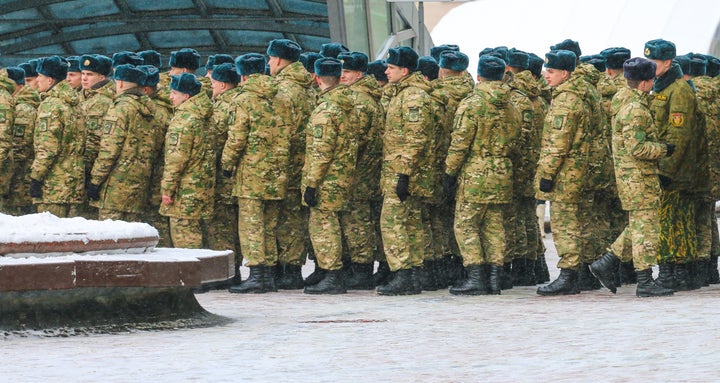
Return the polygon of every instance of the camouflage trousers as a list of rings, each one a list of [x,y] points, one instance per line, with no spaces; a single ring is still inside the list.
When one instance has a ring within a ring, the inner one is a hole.
[[[300,190],[289,189],[284,200],[280,202],[277,226],[277,236],[278,258],[280,264],[287,265],[301,266],[305,263],[306,255],[306,243],[309,236],[307,222],[308,220],[306,211],[302,207]]]
[[[101,208],[98,212],[98,220],[104,220],[109,219],[130,222],[143,222],[141,214],[137,213],[123,212],[115,210]]]
[[[617,207],[613,205],[612,195],[607,190],[597,190],[590,193],[591,198],[587,200],[587,207],[580,209],[581,218],[581,222],[587,222],[592,224],[587,226],[588,230],[585,234],[581,253],[581,261],[585,263],[591,263],[595,260],[603,255],[606,249],[620,234],[620,230],[612,230],[611,225],[611,219],[613,210]],[[613,235],[614,231],[617,234]]]
[[[322,270],[339,270],[343,267],[342,256],[342,240],[341,217],[341,212],[314,208],[310,208],[308,224],[309,232],[318,265]]]
[[[433,242],[433,250],[436,257],[453,254],[460,254],[454,232],[454,219],[455,203],[454,199],[448,199],[439,203],[430,205],[429,208],[430,219]]]
[[[238,198],[238,229],[241,251],[246,261],[246,266],[273,266],[277,264],[278,260],[277,233],[277,225],[280,201],[268,200],[261,200]]]
[[[697,232],[697,259],[709,259],[711,255],[712,241],[712,233],[713,227],[712,223],[715,216],[714,210],[715,206],[714,202],[708,194],[694,194],[695,208],[695,220]]]
[[[30,162],[26,162],[24,163],[16,164],[15,172],[12,176],[9,188],[9,193],[6,199],[2,199],[2,211],[8,214],[17,215],[22,215],[35,213],[37,211],[28,192],[28,186],[30,183]]]
[[[582,248],[584,237],[584,232],[587,228],[589,222],[582,222],[581,219],[580,209],[587,207],[580,203],[567,203],[552,201],[550,207],[551,226],[553,235],[553,239],[559,258],[557,268],[564,269],[578,270],[580,266],[581,260],[580,252]]]
[[[455,235],[464,266],[487,264],[502,266],[505,258],[506,240],[506,229],[503,210],[508,208],[508,204],[486,204],[464,201],[456,201],[454,228]]]
[[[661,227],[658,263],[684,263],[692,260],[696,258],[697,250],[697,233],[695,217],[695,203],[690,194],[682,191],[671,190],[669,191],[663,191],[661,198],[660,219]]]
[[[172,247],[172,242],[170,236],[170,230],[169,221],[168,217],[162,216],[159,212],[160,205],[151,205],[146,213],[143,218],[143,221],[146,222],[152,226],[158,231],[159,237],[158,247]]]
[[[380,223],[384,250],[389,268],[393,271],[422,266],[424,250],[422,221],[421,217],[422,203],[417,197],[410,196],[404,203],[393,193],[389,193],[384,197]]]
[[[352,263],[369,264],[373,262],[378,242],[375,226],[376,226],[372,212],[372,207],[370,201],[355,200],[349,203],[349,211],[345,214],[340,214],[340,223],[350,257]],[[319,250],[315,244],[315,240],[313,240],[313,246],[316,251],[316,257]],[[310,225],[310,231],[311,239],[313,238],[312,229]],[[313,212],[312,208],[310,215],[312,218]]]
[[[506,247],[505,251],[504,262],[510,262],[514,259],[523,259],[536,260],[538,254],[537,245],[539,233],[538,221],[536,213],[536,199],[532,197],[514,196],[511,204],[507,205],[504,217],[506,236]]]
[[[78,217],[78,204],[66,204],[44,203],[37,203],[37,209],[38,213],[47,212],[60,218],[65,218]]]
[[[170,230],[170,235],[173,247],[178,248],[185,248],[196,249],[203,248],[203,233],[201,223],[199,219],[189,219],[174,217],[168,217]]]
[[[660,223],[659,208],[654,208],[629,211],[629,222],[621,233],[607,250],[618,256],[622,262],[626,262],[633,261],[634,266],[637,271],[645,270],[657,264],[657,258],[660,235]]]
[[[236,256],[236,262],[241,263],[242,259],[240,251],[240,246],[238,226],[238,206],[235,204],[216,204],[214,209],[213,216],[208,222],[207,229],[206,243],[208,248],[214,250],[232,250]]]

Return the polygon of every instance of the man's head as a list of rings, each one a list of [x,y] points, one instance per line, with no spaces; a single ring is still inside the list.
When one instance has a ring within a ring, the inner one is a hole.
[[[507,65],[510,69],[511,72],[516,73],[520,72],[529,68],[529,55],[525,52],[515,49],[511,49],[508,54],[508,60]]]
[[[411,48],[403,46],[389,49],[386,62],[388,67],[385,72],[390,83],[397,83],[412,73],[417,70],[419,55]]]
[[[171,88],[170,96],[173,106],[177,107],[192,97],[200,93],[202,85],[195,75],[190,73],[181,73],[183,74],[171,76],[170,88]]]
[[[112,61],[109,57],[101,55],[84,55],[80,57],[80,67],[82,74],[82,89],[90,89],[98,83],[104,81],[112,72]]]
[[[206,65],[205,64],[206,73],[205,77],[211,78],[213,70],[215,66],[227,63],[234,64],[234,60],[232,56],[225,54],[217,54],[209,56]]]
[[[143,65],[144,63],[144,59],[135,53],[128,51],[117,52],[117,53],[113,54],[112,61],[112,67],[113,69],[120,65],[129,64],[134,66]]]
[[[211,75],[211,83],[213,94],[213,98],[231,89],[235,88],[240,81],[240,77],[234,64],[224,63],[219,65],[215,65]]]
[[[248,76],[255,74],[265,74],[265,66],[267,62],[264,56],[260,54],[256,53],[249,53],[238,57],[235,61],[235,65],[237,73],[241,76],[241,81],[245,81]]]
[[[147,75],[144,71],[130,64],[123,64],[115,68],[114,76],[113,77],[115,81],[116,91],[119,94],[129,89],[138,87],[145,82]]]
[[[668,71],[672,65],[672,61],[676,56],[676,49],[675,44],[669,41],[661,39],[657,39],[646,42],[644,50],[644,56],[656,64],[656,77],[660,77]]]
[[[152,65],[143,65],[136,67],[140,70],[143,71],[146,75],[145,81],[141,84],[139,84],[145,94],[149,96],[153,95],[156,91],[157,85],[159,82],[159,69]]]
[[[648,93],[653,89],[655,74],[656,76],[656,65],[654,61],[639,57],[627,59],[623,65],[624,76],[626,79],[629,87]]]
[[[172,51],[169,60],[170,71],[168,73],[171,75],[178,75],[182,73],[193,73],[200,67],[200,55],[195,49],[189,48],[184,48],[177,51]]]
[[[493,55],[485,55],[480,57],[478,62],[477,77],[478,81],[482,82],[489,81],[499,81],[503,79],[506,67],[506,62],[503,60]]]
[[[544,77],[550,87],[555,87],[561,84],[567,80],[575,69],[577,59],[574,52],[567,50],[558,50],[546,53],[545,58],[545,67],[546,69]]]
[[[631,53],[629,49],[622,47],[613,47],[602,50],[600,53],[606,60],[606,69],[609,74],[613,76],[622,72],[623,67],[623,63],[631,57]]]
[[[337,58],[342,64],[342,74],[340,80],[341,83],[347,85],[351,85],[362,78],[367,70],[368,64],[368,56],[361,52],[348,52],[339,54]]]
[[[269,44],[266,53],[269,58],[268,63],[270,68],[270,72],[273,76],[280,72],[286,66],[298,60],[302,50],[301,46],[295,41],[287,39],[274,39]]]
[[[335,58],[329,57],[324,57],[315,61],[315,72],[314,70],[320,89],[323,90],[339,84],[343,69],[343,65],[341,61]]]
[[[325,57],[338,58],[339,54],[349,52],[348,48],[342,44],[338,43],[326,43],[321,45],[320,54],[321,56]]]
[[[387,68],[387,65],[384,60],[376,60],[368,63],[367,74],[374,76],[377,82],[381,85],[387,84],[388,80],[387,76],[385,72]]]
[[[66,80],[73,89],[77,89],[81,87],[81,72],[79,62],[80,58],[77,56],[70,56],[65,58],[68,63],[68,71],[66,76]]]
[[[445,52],[459,52],[460,50],[458,45],[452,44],[444,44],[442,45],[436,46],[431,48],[430,51],[430,56],[432,56],[435,60],[439,62],[440,60],[441,55]]]
[[[33,89],[37,89],[36,79],[38,75],[36,69],[37,64],[39,60],[30,60],[30,61],[20,64],[19,63],[19,67],[23,69],[25,73],[25,81],[26,85]]]
[[[466,71],[469,64],[469,57],[463,53],[458,51],[447,50],[441,53],[439,57],[439,77],[443,78],[460,75],[461,73]]]
[[[146,51],[141,51],[136,54],[143,59],[143,65],[150,65],[160,69],[161,63],[161,57],[160,53],[154,50],[144,50]]]
[[[37,81],[38,91],[45,92],[52,88],[56,84],[66,78],[68,68],[68,64],[61,56],[51,56],[41,59],[38,63],[37,68],[38,76]]]
[[[8,67],[6,68],[8,75],[8,77],[12,80],[18,85],[25,85],[25,73],[24,69],[18,66],[14,66],[12,67]]]

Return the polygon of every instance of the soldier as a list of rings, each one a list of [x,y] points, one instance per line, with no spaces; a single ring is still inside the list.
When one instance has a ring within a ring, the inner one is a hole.
[[[626,86],[626,81],[623,75],[623,65],[625,61],[631,57],[631,52],[626,48],[622,47],[606,48],[599,53],[606,59],[606,71],[610,78],[613,82],[617,90]]]
[[[183,48],[179,50],[171,52],[169,60],[170,71],[161,74],[158,88],[160,93],[160,97],[167,98],[169,90],[168,86],[171,80],[171,76],[187,73],[194,74],[200,66],[200,55],[195,49],[189,48]],[[208,97],[211,96],[210,78],[203,77],[198,78],[204,89],[208,91]]]
[[[142,65],[144,66],[148,65],[156,68],[160,68],[161,64],[161,57],[160,53],[154,50],[147,50],[143,51],[137,52],[137,56],[142,57],[143,61]]]
[[[16,84],[13,96],[15,101],[14,122],[12,129],[12,167],[6,211],[14,215],[21,215],[35,213],[36,209],[26,191],[30,180],[30,167],[34,159],[33,140],[34,128],[37,115],[37,108],[40,102],[40,97],[37,91],[25,85],[26,72],[20,67],[7,67],[8,75]]]
[[[347,47],[340,43],[330,42],[332,43],[326,43],[322,44],[319,52],[320,56],[324,57],[337,58],[340,53],[346,53],[350,51]]]
[[[154,104],[142,92],[139,86],[145,82],[147,74],[128,63],[115,67],[114,80],[117,96],[102,121],[103,134],[100,143],[100,150],[91,172],[91,177],[87,189],[88,198],[92,201],[99,201],[99,220],[109,219],[136,222],[142,222],[142,214],[147,207],[149,186],[152,168],[153,150],[155,143],[153,119],[155,112]]]
[[[697,152],[700,136],[696,119],[696,99],[691,87],[683,80],[680,68],[673,60],[677,54],[674,43],[661,39],[646,41],[644,55],[656,64],[656,78],[653,90],[655,96],[650,106],[660,141],[676,144],[676,152],[673,156],[660,159],[660,176],[662,190],[660,217],[661,227],[659,255],[659,274],[656,282],[661,286],[678,290],[688,290],[693,288],[689,277],[688,264],[695,259],[697,243],[693,196],[697,174],[696,168],[698,163]]]
[[[112,69],[114,69],[121,65],[129,64],[135,66],[139,66],[144,64],[144,59],[134,52],[126,51],[122,51],[113,54],[112,59]]]
[[[382,158],[382,144],[381,137],[385,115],[379,103],[381,90],[373,76],[366,76],[368,56],[358,51],[350,53],[342,53],[337,57],[342,63],[342,74],[339,81],[349,89],[349,96],[353,103],[357,123],[352,129],[357,138],[357,158],[353,183],[347,213],[340,215],[343,236],[346,241],[350,257],[352,274],[345,280],[345,288],[350,289],[372,290],[375,286],[372,278],[375,252],[379,242],[376,227],[378,223],[373,214],[373,204],[381,199],[379,182]]]
[[[36,82],[37,78],[37,70],[36,70],[39,59],[33,59],[19,65],[25,72],[26,77],[25,79],[26,85],[32,89],[37,91],[38,89]]]
[[[235,110],[237,106],[234,99],[241,90],[236,86],[240,82],[240,78],[234,64],[224,63],[214,66],[211,75],[211,84],[213,92],[213,113],[212,118],[217,151],[216,166],[217,173],[215,189],[215,207],[212,218],[209,223],[207,229],[209,249],[218,250],[232,249],[235,254],[235,273],[233,283],[238,285],[241,281],[239,267],[242,263],[242,258],[238,233],[238,210],[237,201],[233,194],[234,177],[222,177],[222,166],[221,157],[228,135],[228,129],[236,119]]]
[[[38,108],[34,136],[34,145],[35,157],[31,167],[30,194],[39,212],[47,211],[58,217],[73,217],[77,215],[78,206],[83,202],[85,177],[83,156],[85,141],[85,132],[76,119],[76,106],[78,102],[78,95],[65,80],[67,73],[67,63],[60,56],[51,56],[41,60],[37,66],[38,76],[37,82],[39,91],[45,95]]]
[[[505,61],[489,55],[480,56],[478,67],[478,82],[472,95],[461,102],[457,109],[450,145],[445,163],[445,185],[449,196],[453,196],[457,189],[454,231],[467,274],[463,284],[451,287],[450,293],[456,295],[469,295],[500,294],[506,242],[505,225],[503,221],[503,211],[512,200],[513,165],[510,157],[520,133],[519,115],[515,107],[510,101],[510,88],[502,83],[506,67]],[[489,268],[489,284],[487,273]]]
[[[221,162],[224,176],[230,178],[235,171],[233,195],[238,198],[238,227],[242,253],[250,270],[249,279],[228,289],[232,293],[263,293],[277,291],[273,269],[278,259],[276,230],[280,200],[284,199],[287,189],[287,176],[289,137],[288,127],[274,107],[273,100],[278,90],[276,82],[264,73],[266,61],[263,55],[251,53],[239,57],[236,61],[236,68],[241,77],[242,89],[232,101],[235,106],[234,119],[228,128],[228,137],[223,150]]]
[[[713,201],[720,200],[720,112],[715,112],[715,114],[706,115],[706,130],[708,145],[709,173],[710,195]],[[714,103],[707,106],[711,110],[720,111],[720,87],[717,81],[720,73],[720,60],[710,55],[705,55],[705,59],[707,60],[706,75],[696,79],[695,80],[699,98],[710,100],[715,99]],[[720,239],[718,234],[717,219],[711,219],[711,243],[710,260],[708,268],[708,284],[716,284],[720,283],[720,274],[718,271],[717,259],[720,254]],[[709,91],[711,86],[717,96],[712,98]]]
[[[79,96],[81,100],[78,108],[80,116],[80,122],[84,128],[86,133],[85,151],[84,156],[86,182],[90,181],[90,174],[93,165],[98,155],[100,141],[103,134],[102,127],[102,120],[106,113],[113,103],[115,95],[115,87],[108,77],[112,75],[112,67],[113,61],[108,57],[101,55],[82,55],[80,59],[80,68],[82,72],[82,91]],[[79,213],[85,218],[94,219],[98,218],[97,202],[84,202]],[[118,53],[113,57],[120,57]]]
[[[80,58],[77,56],[72,56],[65,58],[69,65],[66,80],[73,90],[80,91],[82,88],[82,78],[80,66]]]
[[[205,66],[206,73],[204,77],[212,79],[212,74],[214,67],[220,65],[225,64],[229,64],[234,65],[234,60],[232,56],[225,54],[217,54],[209,56],[207,62]]]
[[[388,79],[386,74],[384,73],[387,68],[387,64],[382,60],[376,60],[368,63],[367,74],[369,75],[373,75],[376,80],[381,88],[382,88],[388,83]]]
[[[173,107],[170,100],[162,97],[157,88],[160,78],[159,70],[155,67],[150,65],[144,65],[137,68],[144,71],[147,75],[143,84],[140,84],[144,94],[149,97],[155,106],[155,115],[153,121],[154,125],[153,168],[149,188],[149,193],[148,208],[144,217],[144,221],[149,223],[158,230],[159,236],[158,246],[165,247],[171,247],[169,222],[167,217],[160,215],[159,211],[161,203],[161,184],[164,167],[164,142],[168,126],[173,115]]]
[[[315,52],[304,52],[300,54],[300,55],[298,60],[302,63],[306,70],[314,76],[314,64],[316,60],[323,57],[319,53]]]
[[[636,270],[637,280],[636,296],[641,297],[673,295],[673,290],[658,286],[653,280],[651,267],[656,264],[660,229],[659,211],[661,191],[658,177],[658,158],[671,156],[675,148],[672,144],[657,142],[657,131],[650,111],[648,94],[653,88],[656,66],[653,62],[643,58],[633,58],[624,62],[624,76],[627,80],[627,86],[618,91],[626,94],[613,100],[614,117],[613,122],[612,143],[617,185],[623,208],[629,211],[630,222],[604,255],[590,266],[590,270],[596,275],[603,285],[614,293],[616,293],[615,274],[621,260],[627,261],[631,257]]]
[[[388,94],[385,128],[383,136],[383,166],[381,176],[381,186],[384,198],[381,216],[381,229],[384,248],[390,270],[396,273],[394,278],[388,283],[377,288],[377,293],[381,295],[400,295],[417,294],[421,292],[413,268],[421,268],[423,251],[421,212],[421,198],[432,196],[432,186],[422,182],[424,174],[419,174],[425,163],[432,158],[429,154],[433,128],[432,101],[429,94],[430,88],[417,68],[418,54],[408,46],[389,49],[386,74],[392,87]]]
[[[318,96],[318,104],[311,115],[307,126],[308,140],[306,148],[306,159],[303,170],[303,202],[310,207],[309,224],[310,235],[319,267],[324,270],[323,277],[317,284],[305,286],[304,292],[308,294],[340,294],[346,292],[341,274],[342,264],[342,234],[340,220],[340,214],[348,211],[348,206],[354,182],[359,136],[357,117],[353,110],[356,106],[350,97],[350,92],[340,81],[343,65],[340,60],[324,57],[315,61],[315,73],[321,92]]]
[[[170,97],[175,108],[175,113],[169,124],[165,140],[165,162],[161,188],[161,201],[160,214],[169,217],[171,239],[174,247],[193,248],[202,248],[204,244],[200,220],[211,218],[214,203],[215,161],[215,139],[208,129],[212,113],[212,104],[206,93],[201,91],[201,84],[194,74],[183,73],[172,77]]]
[[[302,169],[304,161],[306,140],[305,127],[315,104],[315,96],[312,86],[313,76],[307,72],[298,58],[302,50],[299,44],[291,40],[279,39],[270,42],[267,49],[269,71],[278,83],[277,98],[286,105],[292,105],[288,108],[276,108],[276,112],[282,117],[286,125],[290,125],[290,156],[287,173],[287,194],[281,203],[277,231],[279,268],[283,271],[283,277],[277,282],[280,289],[297,289],[303,286],[297,282],[302,279],[301,270],[306,258],[307,220],[306,213],[302,208],[300,189]]]
[[[560,276],[548,285],[538,288],[537,293],[541,295],[561,295],[576,294],[580,292],[577,285],[578,271],[582,262],[580,257],[583,225],[580,221],[581,202],[586,193],[586,181],[589,150],[586,130],[590,122],[590,117],[583,98],[585,83],[581,75],[573,74],[576,67],[576,56],[572,51],[558,50],[546,54],[546,71],[544,76],[549,86],[553,88],[553,100],[545,118],[540,155],[535,180],[538,187],[535,198],[551,201],[552,205],[551,223],[553,230],[553,237],[559,257]]]
[[[2,210],[6,211],[5,207],[10,191],[10,183],[13,171],[13,131],[15,111],[15,101],[13,97],[16,87],[16,83],[8,76],[8,72],[4,69],[0,69],[0,190]]]

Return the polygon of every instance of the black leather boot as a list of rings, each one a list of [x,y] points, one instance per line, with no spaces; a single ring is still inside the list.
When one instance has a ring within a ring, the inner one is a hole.
[[[374,286],[379,286],[383,285],[387,283],[391,277],[391,273],[387,262],[379,262],[378,268],[376,272],[372,276]]]
[[[435,260],[425,260],[420,271],[420,275],[421,287],[422,291],[435,291],[438,289],[437,286],[435,270]]]
[[[446,267],[448,271],[448,284],[452,286],[458,286],[462,285],[465,277],[465,270],[463,264],[462,257],[457,255],[451,255],[445,257],[446,263]]]
[[[266,273],[272,274],[272,270],[267,270],[266,266],[259,265],[257,266],[250,266],[250,274],[247,280],[238,285],[232,286],[229,288],[229,292],[234,293],[265,293],[273,290],[267,288],[271,286],[266,286]]]
[[[278,290],[276,285],[275,272],[277,268],[276,266],[264,266],[265,269],[263,273],[263,281],[265,292],[277,292]]]
[[[594,275],[590,272],[588,263],[582,263],[578,274],[578,287],[580,291],[591,291],[600,289],[602,286]]]
[[[419,293],[422,291],[423,283],[423,274],[422,267],[419,267],[415,266],[417,267],[412,267],[412,271],[411,276],[412,284],[415,290]]]
[[[500,279],[501,287],[504,290],[512,289],[513,287],[513,283],[511,273],[512,264],[511,262],[507,262],[502,265],[503,271],[500,275]]]
[[[622,262],[620,269],[620,285],[629,284],[633,284],[637,282],[636,275],[634,268],[634,265],[632,261],[628,262]]]
[[[504,277],[505,271],[505,267],[501,266],[491,265],[489,275],[489,293],[493,295],[500,295],[503,288]]]
[[[608,252],[588,266],[589,270],[603,286],[609,289],[612,293],[616,293],[617,286],[616,285],[616,275],[615,273],[620,264],[620,260],[612,252]]]
[[[236,261],[234,268],[234,275],[231,280],[231,282],[230,280],[231,286],[239,285],[242,281],[240,269],[240,261]]]
[[[709,259],[698,259],[695,264],[695,285],[699,288],[705,287],[709,286],[708,279],[708,269]]]
[[[436,288],[439,289],[444,289],[448,287],[448,280],[447,269],[446,265],[445,258],[439,258],[434,263],[435,273],[434,271],[435,276]]]
[[[539,287],[537,291],[537,294],[545,296],[568,295],[579,294],[580,291],[577,286],[578,271],[569,269],[561,269],[560,274],[556,280],[547,285]]]
[[[661,263],[658,265],[659,271],[658,276],[655,280],[656,284],[667,289],[671,289],[675,290],[676,286],[674,275],[674,268],[675,264],[667,262],[665,263]]]
[[[708,284],[720,284],[720,273],[718,270],[718,256],[711,256],[708,266]]]
[[[380,295],[388,295],[392,296],[399,295],[411,295],[420,293],[413,287],[412,274],[413,272],[411,268],[403,269],[396,271],[393,279],[385,285],[378,287],[376,291]]]
[[[485,269],[483,265],[470,265],[466,267],[467,277],[462,285],[454,286],[449,289],[449,292],[454,295],[487,295],[488,293],[487,278],[485,273]]]
[[[636,277],[637,283],[636,296],[641,297],[647,297],[666,296],[673,295],[674,291],[660,286],[656,284],[652,277],[652,269],[645,269],[647,270],[636,271]]]
[[[318,266],[317,260],[314,260],[315,266],[314,271],[305,279],[304,284],[306,286],[310,286],[319,283],[324,277],[325,270],[324,270]]]
[[[303,289],[304,283],[301,272],[301,266],[297,265],[278,265],[279,268],[284,269],[280,277],[276,279],[276,284],[278,289],[287,290],[292,290]]]
[[[342,270],[327,270],[323,272],[324,277],[321,281],[314,285],[306,286],[303,293],[310,294],[342,294],[347,293],[342,281]]]
[[[373,263],[365,264],[353,263],[351,276],[345,280],[345,287],[350,290],[373,290],[375,286],[373,280]]]
[[[539,255],[536,261],[536,272],[535,270],[536,278],[536,283],[542,283],[549,282],[550,280],[549,272],[546,261],[544,255]]]
[[[675,286],[674,290],[679,291],[688,291],[692,290],[697,289],[692,280],[690,276],[689,270],[688,263],[676,263],[674,269],[673,276],[675,280]]]
[[[534,286],[536,277],[535,272],[534,262],[526,258],[519,258],[513,260],[512,265],[512,275],[513,285],[518,286]]]

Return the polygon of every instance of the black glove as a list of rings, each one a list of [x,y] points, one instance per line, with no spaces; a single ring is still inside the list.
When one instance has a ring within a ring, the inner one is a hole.
[[[303,199],[308,206],[312,207],[316,206],[318,202],[316,198],[316,188],[308,187],[306,187],[304,194]]]
[[[410,196],[409,189],[409,176],[404,174],[398,174],[398,181],[396,187],[396,194],[402,203]]]
[[[672,155],[674,153],[676,146],[676,145],[669,143],[665,143],[667,150],[666,156],[668,157]]]
[[[87,187],[86,193],[88,197],[89,200],[94,201],[98,201],[100,198],[100,186],[92,183],[89,183]]]
[[[232,178],[233,174],[234,173],[230,170],[224,170],[223,168],[222,173],[223,177],[228,178]]]
[[[672,179],[669,177],[659,174],[658,177],[659,177],[660,185],[661,189],[666,190],[669,188],[672,182]]]
[[[456,193],[457,185],[457,176],[453,176],[445,173],[443,181],[444,190],[448,199],[451,200],[453,199]]]
[[[31,179],[30,188],[29,193],[32,198],[42,198],[43,193],[42,192],[42,182],[35,180],[36,179]]]
[[[539,190],[543,192],[550,192],[553,188],[554,184],[553,181],[548,179],[542,178],[540,181],[539,186]]]

